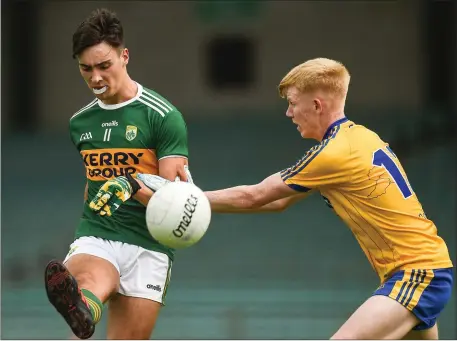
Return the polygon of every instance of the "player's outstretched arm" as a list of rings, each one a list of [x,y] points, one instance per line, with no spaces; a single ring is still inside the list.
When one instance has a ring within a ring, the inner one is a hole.
[[[309,191],[305,193],[296,193],[295,195],[277,200],[268,204],[262,206],[258,208],[247,209],[231,210],[230,213],[266,213],[281,212],[285,210],[293,205],[311,194],[313,192]]]
[[[248,210],[252,212],[257,211],[273,211],[278,204],[274,204],[276,201],[294,196],[298,193],[284,183],[279,173],[275,173],[256,185],[245,185],[214,191],[206,191],[205,193],[210,201],[211,207],[214,212],[228,213],[238,212]]]

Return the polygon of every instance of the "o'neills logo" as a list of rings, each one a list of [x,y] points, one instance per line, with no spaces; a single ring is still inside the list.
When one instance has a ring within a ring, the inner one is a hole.
[[[157,159],[153,150],[145,149],[134,149],[124,148],[122,149],[107,149],[87,150],[81,151],[81,153],[86,170],[86,174],[87,178],[94,181],[107,180],[119,176],[123,176],[137,172],[153,174],[157,174]]]
[[[173,233],[177,238],[181,238],[186,230],[186,229],[190,224],[192,220],[193,214],[195,212],[197,204],[198,204],[198,198],[191,194],[189,198],[187,199],[185,204],[184,207],[184,213],[180,222],[178,226],[174,231],[173,229]]]
[[[113,127],[118,126],[118,122],[116,120],[112,120],[114,121],[102,123],[101,126],[102,127]]]

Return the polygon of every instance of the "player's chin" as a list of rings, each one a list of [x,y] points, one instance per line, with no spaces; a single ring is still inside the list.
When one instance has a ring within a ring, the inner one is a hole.
[[[302,138],[307,138],[308,136],[307,132],[299,127],[300,126],[297,126],[297,130],[298,130]]]

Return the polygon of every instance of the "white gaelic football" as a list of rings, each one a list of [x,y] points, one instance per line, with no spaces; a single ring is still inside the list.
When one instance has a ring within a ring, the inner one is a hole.
[[[178,181],[168,183],[155,192],[147,205],[146,214],[146,220],[148,229],[153,238],[163,245],[176,249],[186,248],[198,242],[206,232],[209,226],[211,219],[211,210],[209,202],[206,196],[200,188],[193,184],[185,182]]]

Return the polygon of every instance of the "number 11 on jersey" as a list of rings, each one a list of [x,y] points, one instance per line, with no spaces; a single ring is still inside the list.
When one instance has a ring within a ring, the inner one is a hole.
[[[405,199],[409,198],[413,193],[412,189],[407,179],[401,172],[393,158],[397,158],[393,151],[388,147],[385,149],[379,149],[374,152],[373,157],[373,165],[381,167],[384,167],[398,187],[402,194]],[[389,152],[387,154],[386,150]]]
[[[104,137],[103,141],[110,141],[111,129],[112,128],[106,128],[105,130]]]

